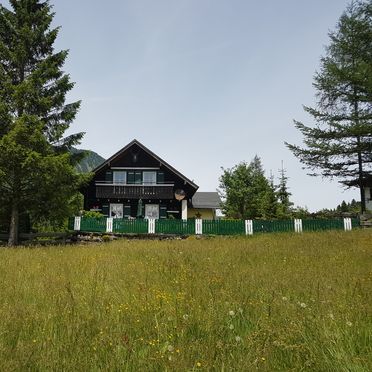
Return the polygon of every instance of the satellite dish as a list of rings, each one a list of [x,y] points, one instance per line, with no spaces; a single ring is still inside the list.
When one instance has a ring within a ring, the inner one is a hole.
[[[175,196],[176,200],[180,200],[179,201],[184,199],[186,195],[185,191],[181,189],[177,189],[175,192]]]

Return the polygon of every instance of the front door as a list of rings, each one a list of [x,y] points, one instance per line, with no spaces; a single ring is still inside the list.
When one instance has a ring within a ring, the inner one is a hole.
[[[145,218],[159,219],[159,205],[157,204],[146,204],[145,207]]]
[[[110,203],[110,217],[115,218],[123,218],[123,204],[112,203],[111,205]]]

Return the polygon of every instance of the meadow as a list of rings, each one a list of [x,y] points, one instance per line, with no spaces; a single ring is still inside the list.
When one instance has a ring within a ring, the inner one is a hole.
[[[372,371],[372,230],[346,232],[340,231],[300,234],[288,233],[229,238],[225,237],[164,241],[149,241],[121,240],[108,243],[59,247],[0,249],[0,371],[32,370],[36,371],[253,371]]]

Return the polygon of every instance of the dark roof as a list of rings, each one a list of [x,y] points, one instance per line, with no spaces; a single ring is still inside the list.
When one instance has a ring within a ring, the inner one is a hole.
[[[192,198],[192,204],[193,208],[207,209],[211,208],[212,209],[216,209],[221,208],[221,200],[218,194],[218,192],[196,192]]]
[[[372,174],[365,174],[362,181],[362,185],[365,187],[372,187]],[[360,184],[359,179],[356,179],[352,180],[344,182],[343,183],[348,186],[359,186]]]
[[[113,155],[108,159],[93,170],[94,174],[100,170],[104,167],[109,164],[116,158],[126,151],[127,150],[132,146],[136,144],[138,146],[147,153],[158,161],[172,172],[176,174],[177,175],[191,186],[196,189],[200,187],[197,185],[192,181],[186,177],[162,159],[141,143],[138,140],[134,139],[120,150]]]

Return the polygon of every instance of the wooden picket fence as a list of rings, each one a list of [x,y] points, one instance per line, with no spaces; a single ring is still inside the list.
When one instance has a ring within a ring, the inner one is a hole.
[[[77,217],[71,217],[69,220],[69,230],[88,232],[106,233],[127,234],[158,234],[181,235],[251,235],[259,233],[282,232],[297,232],[310,231],[333,230],[351,230],[359,226],[359,220],[355,218],[315,219],[273,220],[203,220],[199,219],[179,220],[163,219],[165,220],[141,219],[124,219]]]

